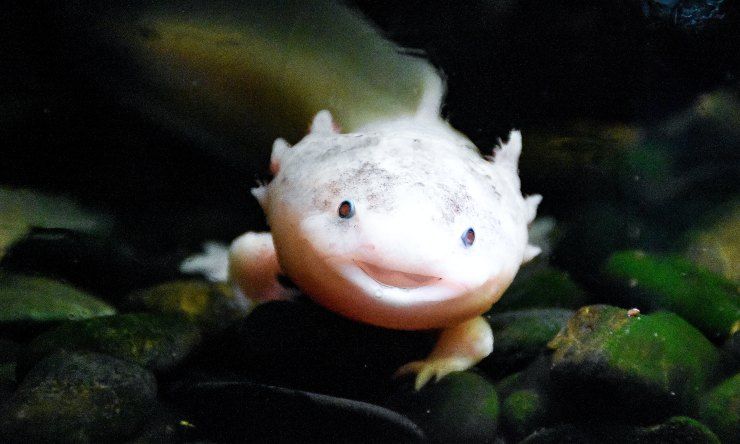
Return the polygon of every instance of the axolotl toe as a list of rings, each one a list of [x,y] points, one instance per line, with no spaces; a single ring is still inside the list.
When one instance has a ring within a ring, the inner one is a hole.
[[[292,147],[280,138],[274,144],[271,159],[272,182],[252,190],[267,215],[271,233],[247,233],[232,243],[230,275],[248,297],[260,301],[283,298],[286,294],[275,278],[279,273],[288,276],[305,294],[324,307],[346,317],[385,328],[410,330],[441,329],[439,340],[428,359],[404,365],[397,374],[415,373],[417,388],[448,373],[472,367],[493,351],[493,335],[482,315],[501,297],[522,264],[536,255],[540,249],[528,244],[528,224],[534,219],[540,195],[522,197],[517,167],[521,146],[521,133],[512,130],[508,142],[501,144],[492,160],[482,157],[475,145],[439,117],[412,116],[373,124],[348,134],[339,133],[328,111],[318,112],[308,135]]]

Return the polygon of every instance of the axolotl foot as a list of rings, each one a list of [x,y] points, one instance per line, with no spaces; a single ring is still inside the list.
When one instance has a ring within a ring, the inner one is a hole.
[[[437,381],[452,372],[467,370],[475,365],[491,353],[493,349],[493,334],[489,325],[484,318],[479,316],[442,331],[436,345],[431,353],[426,359],[409,363],[396,370],[395,377],[411,374],[416,374],[415,389],[419,390],[433,378]]]

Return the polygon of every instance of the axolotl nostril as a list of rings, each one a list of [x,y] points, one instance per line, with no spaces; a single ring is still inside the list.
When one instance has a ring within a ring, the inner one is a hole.
[[[417,390],[431,379],[472,367],[492,351],[493,339],[489,325],[480,316],[494,304],[511,283],[521,264],[539,254],[539,248],[528,244],[528,224],[534,219],[540,195],[522,197],[517,168],[521,145],[521,133],[512,130],[508,141],[498,148],[493,159],[484,159],[472,143],[439,117],[440,94],[422,103],[418,114],[370,124],[353,133],[340,134],[328,111],[320,111],[314,118],[309,134],[292,147],[280,138],[274,144],[271,157],[272,182],[252,190],[266,213],[271,233],[246,233],[234,241],[231,248],[230,278],[253,300],[263,301],[288,297],[275,277],[283,273],[307,295],[326,308],[351,319],[391,329],[441,329],[440,338],[429,357],[400,367],[398,374],[415,373]]]

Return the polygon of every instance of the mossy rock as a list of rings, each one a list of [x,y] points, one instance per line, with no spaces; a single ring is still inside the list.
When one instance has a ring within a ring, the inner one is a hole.
[[[450,442],[495,442],[499,420],[500,407],[497,393],[493,385],[481,376],[469,371],[449,374],[437,382],[430,383],[416,392],[410,382],[406,384],[390,398],[387,404],[390,408],[404,414],[421,427],[428,438],[433,442],[445,443]]]
[[[141,306],[150,312],[169,314],[180,314],[194,322],[207,331],[222,329],[235,320],[245,317],[248,313],[247,302],[237,296],[230,285],[223,283],[211,283],[195,280],[184,280],[165,283],[132,293],[127,298],[130,304]]]
[[[706,395],[701,404],[699,418],[706,424],[726,443],[736,442],[740,442],[740,373],[737,373],[714,388]]]
[[[6,403],[0,409],[0,439],[4,442],[73,442],[78,443],[119,441],[136,432],[147,420],[156,403],[157,386],[153,375],[136,364],[100,354],[58,352],[46,358],[37,364]]]
[[[661,309],[673,311],[691,323],[711,339],[717,341],[722,341],[740,328],[740,296],[736,285],[720,276],[697,267],[685,259],[678,257],[663,257],[655,256],[639,251],[621,251],[613,254],[607,262],[604,269],[607,279],[616,283],[619,287],[621,297],[625,304],[647,310],[656,310]]]
[[[39,336],[31,342],[19,362],[18,373],[22,375],[43,357],[58,350],[99,352],[134,362],[155,372],[166,372],[179,365],[200,342],[201,336],[197,327],[182,317],[141,313],[142,314],[126,314],[65,323]]]
[[[500,301],[493,306],[491,313],[532,308],[559,308],[576,309],[588,303],[588,296],[570,277],[566,272],[550,267],[543,267],[530,271],[526,268],[519,273],[510,287],[506,291]]]
[[[491,313],[487,314],[486,318],[491,326],[494,336],[494,351],[480,363],[478,366],[494,378],[499,378],[521,369],[533,360],[542,352],[547,350],[547,344],[561,329],[573,315],[574,311],[563,309],[530,309],[528,310],[511,311],[495,314]]]
[[[117,313],[114,308],[83,291],[58,281],[42,278],[9,273],[0,271],[0,324],[30,324],[71,320],[78,320],[111,315]]]
[[[513,392],[506,398],[502,404],[502,427],[506,430],[507,434],[519,440],[545,424],[547,412],[547,401],[541,394],[534,390],[530,389],[524,389]]]
[[[669,312],[658,312],[649,315],[629,314],[627,310],[605,305],[594,305],[581,308],[566,326],[550,343],[553,353],[550,374],[554,389],[574,415],[602,415],[606,417],[645,421],[658,421],[672,414],[692,414],[703,391],[711,382],[720,366],[720,353],[700,332],[678,316]]]

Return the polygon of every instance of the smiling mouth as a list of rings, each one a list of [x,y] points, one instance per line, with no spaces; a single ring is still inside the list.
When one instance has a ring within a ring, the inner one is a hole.
[[[412,289],[430,285],[440,281],[440,277],[409,273],[396,270],[386,269],[363,261],[353,260],[362,271],[379,284],[390,287],[394,287],[406,289]]]

